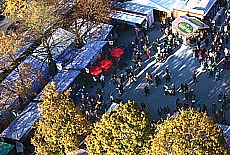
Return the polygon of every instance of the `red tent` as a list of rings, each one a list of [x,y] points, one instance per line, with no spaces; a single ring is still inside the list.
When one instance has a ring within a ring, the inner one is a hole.
[[[124,53],[123,49],[119,48],[116,48],[111,51],[111,56],[115,57],[119,57],[124,54]]]
[[[102,73],[102,68],[99,66],[94,66],[90,68],[90,74],[93,75],[98,75]]]
[[[104,69],[109,69],[113,64],[112,60],[103,60],[100,62],[100,66]]]

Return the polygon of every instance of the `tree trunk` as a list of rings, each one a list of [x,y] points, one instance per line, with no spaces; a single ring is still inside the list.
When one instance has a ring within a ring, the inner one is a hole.
[[[48,53],[48,58],[49,72],[52,77],[53,77],[57,74],[58,70],[56,64],[53,60],[52,57],[52,55],[49,51]]]

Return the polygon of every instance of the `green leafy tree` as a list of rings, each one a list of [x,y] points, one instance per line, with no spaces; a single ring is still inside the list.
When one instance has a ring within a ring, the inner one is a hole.
[[[82,114],[79,108],[74,105],[69,96],[71,92],[68,90],[63,94],[57,91],[56,90],[54,81],[48,86],[46,87],[42,97],[43,100],[38,106],[41,111],[41,116],[40,120],[36,123],[35,128],[35,132],[34,136],[31,141],[35,148],[35,152],[38,154],[48,155],[63,154],[74,151],[78,149],[79,141],[79,135],[89,132],[91,128],[90,124]]]
[[[101,122],[95,123],[94,128],[91,133],[86,139],[87,150],[89,154],[112,155],[119,155],[146,155],[146,151],[150,148],[151,143],[152,135],[154,131],[150,124],[150,114],[144,109],[142,110],[137,103],[128,101],[129,103],[121,104],[114,110],[110,112],[103,115]]]
[[[209,154],[222,155],[227,154],[224,148],[226,141],[221,130],[213,120],[212,118],[206,115],[206,113],[200,113],[193,109],[188,110],[184,110],[180,111],[180,114],[174,117],[168,117],[163,123],[158,125],[156,130],[156,134],[154,136],[154,141],[149,154],[164,155],[174,154],[177,155],[188,155],[192,154],[197,155],[211,155]]]

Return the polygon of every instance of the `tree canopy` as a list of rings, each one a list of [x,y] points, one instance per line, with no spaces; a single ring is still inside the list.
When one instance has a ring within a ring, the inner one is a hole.
[[[150,124],[150,115],[145,109],[141,109],[137,103],[128,101],[128,103],[121,104],[114,110],[110,112],[103,115],[101,122],[95,123],[94,128],[91,133],[86,139],[87,150],[89,154],[112,155],[137,155],[135,154],[142,155],[140,154],[146,155],[147,151],[150,147],[151,143],[150,143],[154,131]]]
[[[180,114],[174,117],[169,117],[161,124],[157,126],[156,133],[154,136],[154,140],[153,144],[151,148],[150,154],[159,154],[163,155],[174,154],[178,155],[193,154],[202,155],[219,154],[219,155],[223,154],[227,154],[225,148],[224,148],[226,141],[221,130],[217,125],[212,118],[206,115],[206,113],[200,113],[193,109],[188,110],[184,110],[180,111]]]
[[[35,152],[38,154],[50,155],[51,154],[55,155],[56,154],[66,154],[70,152],[74,151],[78,149],[79,141],[79,135],[87,133],[91,130],[91,125],[82,114],[79,108],[74,105],[69,96],[71,92],[68,90],[63,94],[57,91],[56,90],[54,81],[48,86],[47,86],[42,97],[43,101],[37,105],[41,111],[41,116],[40,120],[36,123],[35,128],[35,132],[34,136],[31,141],[35,148]]]

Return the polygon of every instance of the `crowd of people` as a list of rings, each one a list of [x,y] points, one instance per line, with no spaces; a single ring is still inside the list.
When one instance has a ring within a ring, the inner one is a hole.
[[[88,73],[83,73],[82,79],[85,86],[78,88],[77,97],[78,105],[80,105],[81,110],[88,119],[93,122],[100,120],[102,115],[106,112],[112,103],[118,103],[123,101],[119,99],[123,94],[127,85],[137,85],[138,76],[137,75],[144,67],[143,61],[156,59],[158,63],[163,63],[166,58],[180,47],[181,43],[180,35],[172,33],[169,22],[160,28],[163,32],[165,29],[165,39],[157,39],[151,43],[145,30],[142,37],[140,34],[140,29],[135,29],[135,39],[127,44],[119,43],[119,35],[116,33],[112,33],[109,38],[113,43],[107,53],[102,56],[106,59],[116,60],[111,70],[112,74],[109,75],[114,86],[115,90],[109,93],[109,101],[104,101],[103,90],[105,83],[105,74],[103,73],[99,76],[93,76]],[[221,33],[218,33],[210,31],[205,31],[198,33],[190,38],[190,44],[193,48],[194,57],[198,60],[203,69],[208,71],[208,77],[213,78],[217,81],[221,79],[221,70],[228,70],[230,61],[229,52],[226,45],[229,44],[230,33],[225,32]],[[199,111],[207,111],[207,107],[206,104],[196,104],[196,91],[190,88],[188,83],[181,82],[181,86],[179,88],[179,92],[184,94],[184,98],[180,101],[179,97],[176,99],[175,110],[170,109],[169,105],[163,107],[159,106],[157,110],[160,119],[165,116],[171,115],[181,108],[187,109],[191,107],[195,108]],[[151,93],[150,88],[153,84],[157,87],[161,85],[163,88],[164,95],[168,95],[175,96],[177,92],[175,84],[171,82],[171,75],[169,70],[166,66],[164,77],[160,78],[159,74],[152,75],[151,73],[145,72],[146,81],[143,90],[146,97]],[[221,123],[226,123],[225,118],[225,114],[229,106],[229,101],[228,97],[223,95],[222,99],[217,102],[221,104],[221,111],[217,112],[214,109],[211,113],[217,121],[221,119]],[[112,49],[118,47],[124,49],[124,54],[119,58],[115,58],[111,57],[110,53]],[[86,88],[92,88],[95,86],[97,87],[96,95],[88,94]],[[193,83],[198,83],[197,74],[198,74],[195,70],[192,74]],[[122,60],[128,63],[124,65],[120,65]],[[218,65],[219,62],[221,65],[221,69]],[[115,97],[118,92],[117,99]],[[132,64],[129,67],[128,64]],[[216,116],[218,112],[218,118]]]

